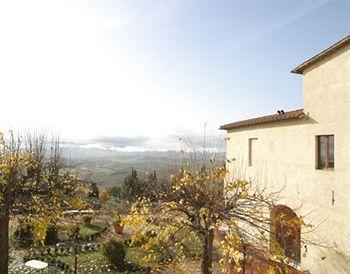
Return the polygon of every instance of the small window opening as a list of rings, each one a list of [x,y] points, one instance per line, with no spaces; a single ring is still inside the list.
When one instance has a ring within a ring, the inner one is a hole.
[[[317,166],[316,164],[317,169],[333,169],[335,165],[334,156],[334,135],[322,135],[316,137],[317,143]]]
[[[253,154],[255,150],[257,138],[250,138],[249,141],[249,160],[248,162],[249,166],[253,166],[254,156]]]

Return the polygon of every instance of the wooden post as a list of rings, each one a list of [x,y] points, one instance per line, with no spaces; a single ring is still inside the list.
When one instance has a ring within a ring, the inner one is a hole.
[[[77,252],[78,254],[77,245],[75,242],[75,251],[74,266],[74,274],[75,274],[79,273],[77,271],[77,264],[78,256]]]

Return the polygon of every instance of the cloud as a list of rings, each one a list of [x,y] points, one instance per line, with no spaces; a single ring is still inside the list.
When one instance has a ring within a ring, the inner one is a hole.
[[[141,152],[152,151],[151,149],[144,147],[140,147],[128,146],[122,147],[112,146],[108,145],[108,146],[100,144],[94,143],[81,145],[80,144],[79,148],[86,149],[97,149],[107,151],[126,152]]]
[[[121,148],[130,147],[144,147],[150,139],[149,137],[138,136],[134,137],[116,136],[102,136],[95,138],[91,141],[94,143],[106,146],[117,147]]]
[[[189,151],[200,151],[204,149],[208,151],[217,152],[224,151],[225,148],[224,135],[214,134],[206,134],[205,139],[203,134],[198,134],[189,132],[183,133],[177,133],[169,134],[157,137],[139,136],[101,136],[88,140],[73,141],[65,140],[65,146],[76,146],[85,149],[96,149],[112,151],[129,152],[156,151],[178,151],[182,150]]]
[[[175,144],[175,143],[183,149],[187,149],[200,150],[204,148],[207,149],[222,150],[224,146],[224,136],[217,134],[210,134],[184,133],[179,134],[172,134],[162,137],[161,141],[166,144]]]

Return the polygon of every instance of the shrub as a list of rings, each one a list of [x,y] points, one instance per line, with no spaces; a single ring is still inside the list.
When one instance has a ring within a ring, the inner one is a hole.
[[[103,249],[102,251],[103,255],[107,258],[110,263],[115,266],[119,269],[123,267],[125,263],[125,259],[126,253],[125,247],[123,243],[113,239],[111,239],[103,245]]]
[[[92,182],[90,186],[89,196],[92,197],[99,197],[99,190],[97,186],[96,182]]]
[[[80,235],[80,226],[76,225],[72,225],[74,226],[69,227],[69,237],[73,240],[78,240],[78,239]]]
[[[14,242],[16,246],[21,247],[30,247],[33,243],[33,234],[32,236],[33,226],[30,224],[21,224],[14,232]]]
[[[59,243],[58,230],[55,226],[51,226],[49,227],[48,227],[46,236],[45,240],[45,244],[48,245],[56,244],[58,241]]]
[[[107,189],[107,199],[111,197],[115,198],[117,200],[121,200],[125,198],[124,191],[124,186],[122,185],[116,185]]]
[[[108,199],[109,194],[109,190],[106,188],[102,189],[99,193],[99,198],[102,202],[106,202]]]
[[[62,255],[66,254],[65,253],[65,248],[63,247],[59,247],[59,253]]]
[[[87,216],[83,216],[83,220],[85,225],[87,226],[91,224],[92,216],[90,215],[85,215]]]

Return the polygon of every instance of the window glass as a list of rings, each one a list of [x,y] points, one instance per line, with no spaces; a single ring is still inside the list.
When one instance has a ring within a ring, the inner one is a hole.
[[[320,169],[330,168],[334,168],[334,135],[324,135],[322,136],[317,136],[317,168]]]
[[[329,162],[333,162],[334,165],[334,136],[329,136]]]
[[[319,139],[319,168],[325,168],[326,166],[326,158],[327,148],[326,137],[324,136],[320,136]]]

